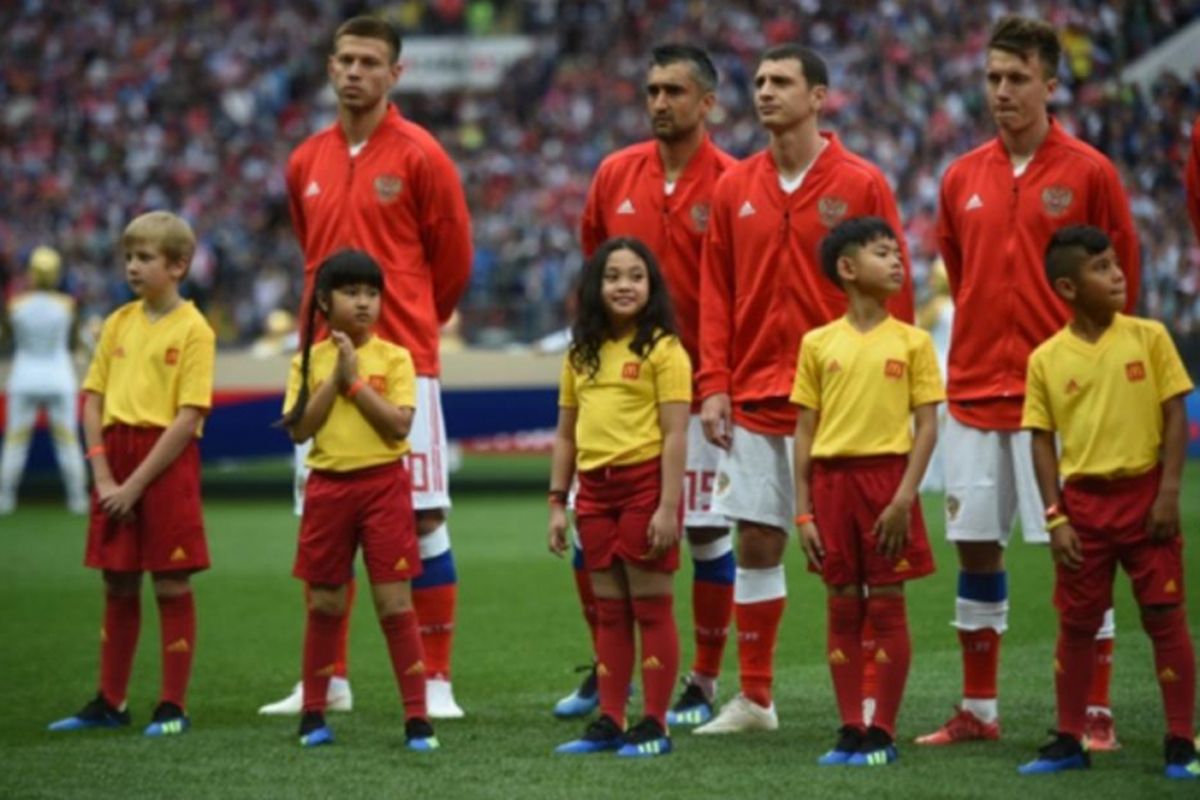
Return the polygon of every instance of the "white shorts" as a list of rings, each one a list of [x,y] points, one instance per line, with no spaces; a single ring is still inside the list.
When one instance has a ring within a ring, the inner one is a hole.
[[[1044,528],[1044,511],[1032,459],[1030,431],[1013,432],[986,430],[965,425],[949,414],[944,427],[945,504],[947,539],[956,542],[997,542],[1006,547],[1011,536],[1014,518],[1019,518],[1025,542],[1046,543],[1050,540]]]
[[[727,528],[730,522],[722,515],[714,512],[711,508],[719,458],[722,450],[705,439],[699,415],[695,413],[689,417],[687,448],[687,460],[684,478],[683,498],[684,504],[684,524],[685,528],[702,527]]]
[[[416,380],[417,405],[409,435],[410,452],[406,459],[412,482],[413,510],[446,509],[451,505],[448,490],[449,456],[441,403],[440,382],[435,378],[418,376]],[[302,515],[304,487],[310,471],[304,462],[312,445],[312,439],[295,446],[294,480],[294,511],[297,516]]]
[[[716,484],[713,494],[713,511],[731,520],[751,522],[780,528],[786,532],[792,528],[795,511],[793,468],[793,436],[759,434],[735,425],[732,432],[732,448],[728,451],[720,451]]]

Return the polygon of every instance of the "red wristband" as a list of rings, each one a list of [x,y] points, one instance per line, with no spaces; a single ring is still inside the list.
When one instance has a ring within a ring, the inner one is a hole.
[[[794,521],[797,526],[815,522],[815,515],[812,513],[803,513],[797,515]]]
[[[1056,502],[1052,504],[1045,509],[1045,519],[1049,520],[1062,514],[1062,510],[1060,504]]]
[[[87,459],[91,459],[97,456],[102,455],[107,451],[103,445],[97,445],[86,450],[85,457]]]
[[[364,380],[358,376],[346,390],[345,394],[347,398],[352,399],[363,389],[366,384]]]

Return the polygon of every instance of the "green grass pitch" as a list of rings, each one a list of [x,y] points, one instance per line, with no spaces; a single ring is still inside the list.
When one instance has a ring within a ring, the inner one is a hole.
[[[824,657],[824,604],[820,584],[808,574],[793,542],[788,555],[790,594],[777,655],[776,697],[782,728],[774,734],[700,738],[675,730],[676,754],[656,760],[624,764],[611,757],[555,757],[550,750],[583,726],[553,719],[549,709],[579,678],[571,669],[589,656],[567,564],[548,555],[544,547],[545,509],[541,492],[459,495],[451,524],[461,583],[459,624],[455,652],[455,691],[468,719],[438,724],[443,750],[422,756],[404,751],[400,702],[370,602],[360,602],[354,613],[351,660],[356,711],[330,715],[338,743],[309,752],[297,746],[294,719],[259,717],[255,709],[289,689],[298,676],[303,619],[300,584],[289,576],[296,525],[287,499],[205,503],[214,569],[195,578],[200,630],[189,704],[194,729],[178,739],[151,741],[139,735],[158,694],[158,617],[149,591],[144,595],[142,637],[129,697],[135,725],[129,730],[50,735],[45,724],[80,707],[95,692],[101,597],[99,576],[81,566],[84,522],[48,506],[29,505],[0,522],[0,605],[3,627],[0,797],[368,797],[487,798],[782,797],[1196,797],[1196,786],[1173,785],[1161,777],[1162,714],[1150,653],[1124,578],[1118,582],[1118,632],[1113,697],[1122,752],[1095,755],[1092,771],[1031,779],[1015,775],[1054,722],[1051,665],[1055,620],[1050,602],[1051,566],[1046,550],[1018,544],[1009,549],[1013,625],[1004,640],[1001,675],[1002,742],[928,750],[903,743],[946,719],[960,689],[958,648],[950,621],[956,563],[941,534],[941,498],[925,498],[940,572],[908,588],[915,657],[900,720],[901,760],[885,770],[820,769],[814,761],[833,741],[837,717]],[[1200,463],[1191,463],[1183,494],[1193,635],[1200,634]],[[684,669],[691,656],[688,598],[691,571],[686,557],[677,582]],[[737,691],[732,641],[721,683],[723,700]]]

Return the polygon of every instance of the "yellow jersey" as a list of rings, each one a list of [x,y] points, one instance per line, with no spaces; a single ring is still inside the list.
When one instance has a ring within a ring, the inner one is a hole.
[[[643,359],[628,348],[633,339],[631,335],[618,340],[608,340],[600,347],[600,367],[594,378],[572,367],[569,355],[564,360],[560,385],[559,406],[578,409],[575,437],[578,470],[587,471],[601,467],[640,463],[661,455],[663,435],[659,422],[659,405],[666,403],[690,403],[692,398],[690,360],[679,339],[674,335],[661,337]]]
[[[106,319],[82,389],[103,396],[102,427],[118,423],[133,426],[168,427],[183,407],[193,407],[208,411],[212,406],[215,354],[215,333],[191,301],[184,301],[156,321],[148,318],[142,299],[122,305]],[[200,436],[202,427],[198,425],[196,435]]]
[[[384,439],[358,408],[354,400],[339,392],[335,398],[327,418],[313,436],[313,445],[305,462],[310,468],[338,472],[347,472],[397,461],[410,451],[408,440]],[[415,408],[416,376],[411,354],[403,347],[373,336],[356,350],[359,376],[393,406]],[[335,343],[327,339],[311,347],[308,382],[310,397],[326,380],[336,380],[337,349]],[[284,405],[285,414],[295,404],[301,385],[301,353],[292,359]]]
[[[1085,477],[1112,478],[1139,475],[1155,467],[1159,460],[1163,426],[1162,402],[1190,391],[1194,387],[1164,326],[1156,321],[1116,314],[1111,325],[1094,344],[1085,341],[1065,327],[1033,351],[1027,366],[1027,385],[1022,418],[1022,427],[1057,432],[1061,439],[1060,472],[1064,478]]]
[[[801,342],[791,398],[793,404],[816,410],[819,415],[811,453],[813,458],[825,458],[909,453],[913,442],[911,414],[914,407],[945,401],[945,393],[931,337],[927,332],[889,317],[864,334],[858,330],[844,317],[806,333]]]

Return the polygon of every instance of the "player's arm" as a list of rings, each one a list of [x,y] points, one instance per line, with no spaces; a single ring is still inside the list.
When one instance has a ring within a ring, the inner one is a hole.
[[[878,538],[877,551],[889,558],[898,558],[907,544],[912,506],[919,501],[918,489],[936,442],[937,416],[937,403],[927,403],[914,407],[913,412],[914,428],[912,448],[909,453],[905,470],[892,499],[882,512],[875,525],[875,532]]]
[[[354,394],[352,400],[365,418],[385,442],[404,440],[409,434],[415,409],[411,406],[397,406],[392,404],[365,382]]]
[[[659,404],[659,423],[663,436],[663,447],[661,457],[661,487],[659,504],[650,522],[648,533],[651,557],[660,556],[677,543],[681,534],[678,514],[682,493],[686,460],[687,432],[690,404],[686,402],[667,402]]]
[[[1151,509],[1149,521],[1149,533],[1152,540],[1164,540],[1180,534],[1180,489],[1188,439],[1185,396],[1177,395],[1161,403],[1163,419],[1162,471],[1158,493]]]
[[[949,174],[943,180],[940,190],[937,219],[937,236],[939,250],[946,272],[952,298],[957,298],[962,276],[963,261],[960,244],[955,230],[948,182]]]
[[[93,481],[98,497],[103,502],[117,487],[104,451],[102,428],[104,396],[97,392],[84,390],[83,429],[88,462],[91,466]]]
[[[1077,570],[1082,565],[1082,546],[1078,536],[1062,510],[1059,482],[1059,464],[1054,431],[1031,429],[1031,435],[1033,463],[1041,497],[1048,512],[1047,526],[1049,530],[1051,552],[1054,561],[1071,570]]]
[[[915,305],[911,258],[897,204],[894,195],[881,172],[876,176],[876,205],[880,216],[885,220],[895,233],[901,249],[901,256],[904,267],[904,279],[900,291],[887,300],[887,308],[894,317],[908,323],[913,323],[915,316]]]
[[[302,196],[303,188],[300,184],[302,179],[301,172],[301,167],[297,160],[297,156],[294,153],[288,163],[285,179],[286,181],[289,210],[296,238],[302,251],[307,248],[306,225],[303,210]]]
[[[604,196],[602,186],[606,169],[602,164],[589,188],[585,206],[580,220],[580,241],[583,257],[587,260],[608,237],[605,229],[601,207],[600,197]]]
[[[812,459],[811,454],[819,412],[812,408],[801,406],[798,411],[797,421],[794,436],[793,470],[794,474],[795,504],[798,519],[804,518],[804,515],[812,515],[810,480]],[[800,544],[808,560],[817,568],[821,567],[825,553],[815,521],[811,519],[798,525]]]
[[[300,444],[308,440],[323,426],[329,415],[338,392],[338,382],[332,374],[329,379],[319,384],[309,397],[300,420],[287,429],[294,443]]]
[[[1126,300],[1125,313],[1133,313],[1136,308],[1140,287],[1141,274],[1139,242],[1128,199],[1115,167],[1106,160],[1100,181],[1099,191],[1095,194],[1096,202],[1100,203],[1098,226],[1107,232],[1111,240],[1126,281]]]
[[[150,484],[178,457],[192,440],[208,409],[191,406],[181,406],[175,417],[159,437],[149,452],[124,482],[106,498],[101,499],[101,505],[108,514],[118,517],[127,516]]]
[[[1198,243],[1200,243],[1200,115],[1193,122],[1190,157],[1187,162],[1185,181],[1188,214]]]
[[[549,506],[548,547],[554,555],[562,556],[570,547],[565,533],[568,525],[566,510],[566,497],[573,480],[576,460],[576,447],[575,432],[578,415],[578,407],[560,405],[552,452]]]
[[[425,254],[430,267],[434,300],[439,322],[443,324],[449,320],[468,285],[473,254],[469,213],[459,173],[446,154],[439,154],[428,161],[431,171],[427,177],[421,217],[424,222],[420,233]]]
[[[715,189],[709,226],[705,238],[701,260],[700,319],[700,367],[697,377],[697,392],[702,399],[701,420],[705,436],[710,443],[727,450],[731,447],[732,424],[730,342],[733,329],[733,266],[729,242],[728,202],[720,191],[727,181],[723,178]]]

